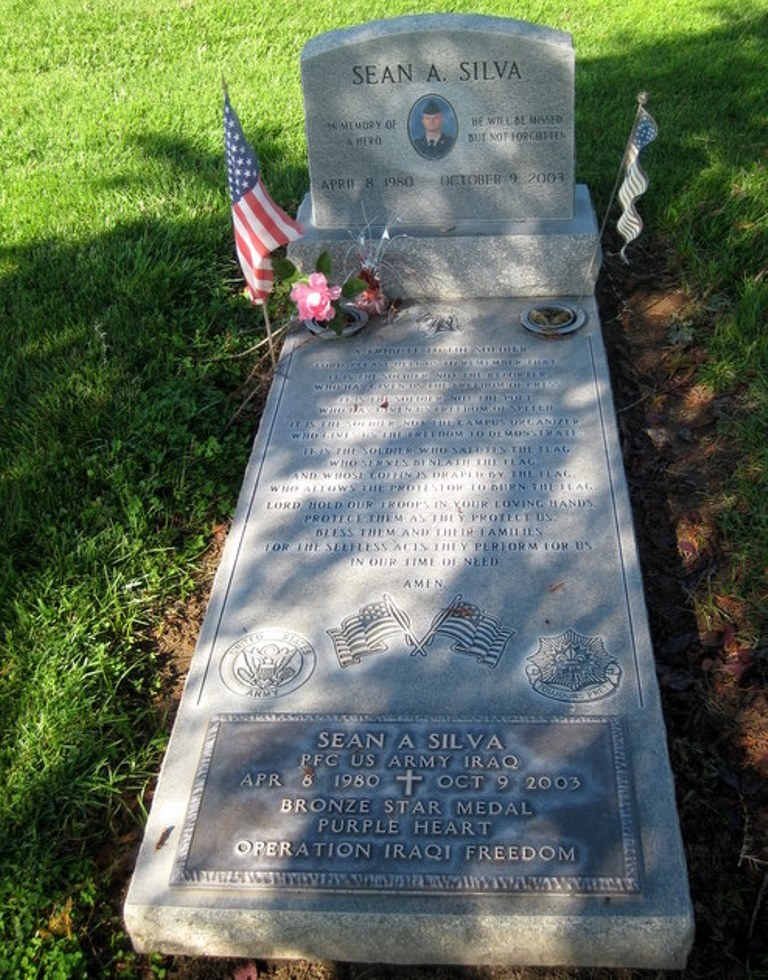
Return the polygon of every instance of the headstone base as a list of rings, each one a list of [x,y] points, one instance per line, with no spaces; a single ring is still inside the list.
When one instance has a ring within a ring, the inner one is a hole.
[[[413,913],[402,898],[388,915],[365,907],[361,897],[351,897],[337,912],[279,908],[271,912],[250,909],[155,906],[130,908],[129,927],[135,948],[147,954],[161,948],[167,955],[244,957],[399,964],[496,965],[554,966],[575,964],[618,969],[684,969],[693,931],[690,917],[681,913],[680,917],[649,918],[617,914],[613,901],[594,915],[569,915],[565,907],[560,914],[507,914],[474,901],[445,913]],[[563,898],[564,904],[579,900]]]
[[[381,263],[383,289],[389,298],[446,300],[511,296],[522,297],[566,295],[592,296],[601,261],[597,222],[587,186],[576,185],[575,214],[572,220],[484,221],[461,221],[451,228],[394,224]],[[306,231],[303,237],[289,246],[287,255],[305,275],[313,271],[320,252],[330,252],[336,279],[357,273],[360,266],[360,238],[373,249],[379,246],[384,227],[374,226],[354,230],[321,228],[313,225],[311,198],[307,194],[299,210],[298,219]]]

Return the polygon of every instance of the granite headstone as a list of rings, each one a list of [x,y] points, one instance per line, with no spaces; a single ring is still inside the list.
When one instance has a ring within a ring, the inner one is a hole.
[[[461,220],[571,219],[574,206],[574,58],[571,35],[509,19],[471,15],[429,15],[398,18],[322,35],[307,42],[301,58],[313,217],[316,226],[348,228],[382,216],[390,222],[400,215],[410,224],[447,226]]]
[[[597,226],[586,186],[574,184],[574,51],[570,34],[506,18],[445,14],[402,17],[324,34],[307,42],[301,60],[311,190],[298,212],[306,234],[289,248],[289,255],[303,271],[311,271],[321,251],[331,252],[336,269],[354,274],[360,237],[376,248],[386,227],[391,235],[382,269],[385,289],[392,297],[448,299],[513,295],[533,296],[592,293],[599,264]]]

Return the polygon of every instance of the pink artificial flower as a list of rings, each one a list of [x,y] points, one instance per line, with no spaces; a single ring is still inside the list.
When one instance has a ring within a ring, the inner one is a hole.
[[[291,288],[290,299],[297,304],[299,316],[302,320],[310,320],[325,321],[333,319],[336,311],[332,303],[340,297],[342,290],[340,286],[329,286],[323,273],[315,272],[308,277],[308,282],[298,282]]]
[[[386,311],[389,305],[388,299],[380,289],[367,289],[355,299],[355,306],[371,315],[383,315]]]
[[[366,285],[364,291],[358,295],[355,301],[356,306],[371,315],[381,315],[385,313],[389,305],[388,301],[381,287],[379,277],[371,266],[364,263],[358,276]]]

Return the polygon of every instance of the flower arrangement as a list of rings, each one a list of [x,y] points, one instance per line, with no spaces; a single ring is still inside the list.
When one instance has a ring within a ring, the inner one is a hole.
[[[340,285],[331,285],[329,279],[331,272],[331,259],[329,253],[324,250],[318,258],[315,271],[305,279],[295,282],[291,289],[290,298],[296,305],[299,318],[304,321],[313,321],[334,330],[337,335],[341,334],[348,320],[348,314],[343,300],[350,300],[363,294],[368,287],[367,281],[363,278],[349,277]],[[352,305],[359,306],[356,300]]]
[[[365,282],[365,288],[356,300],[356,304],[359,308],[372,315],[381,315],[385,313],[389,305],[389,301],[383,291],[378,274],[372,269],[364,265],[360,271],[360,278]]]
[[[357,306],[372,315],[381,315],[386,312],[390,302],[382,289],[381,276],[385,262],[385,254],[393,239],[390,233],[390,228],[388,223],[377,241],[372,234],[372,225],[370,221],[357,236],[355,245],[350,248],[347,254],[354,253],[360,266],[359,277],[365,282],[365,288],[355,301]]]

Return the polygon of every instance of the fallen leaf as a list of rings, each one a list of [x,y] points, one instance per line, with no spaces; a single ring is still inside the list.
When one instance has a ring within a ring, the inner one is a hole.
[[[740,681],[752,666],[752,651],[741,647],[737,652],[730,654],[726,661],[722,666],[722,671],[727,674],[733,677],[736,681]]]
[[[765,749],[752,756],[752,763],[760,774],[765,778],[768,778],[768,749]]]
[[[70,940],[72,936],[72,923],[71,916],[72,904],[72,899],[68,898],[63,909],[59,912],[53,914],[49,919],[48,924],[48,930],[40,930],[41,934],[47,932],[49,936],[56,937],[65,937]],[[42,938],[49,938],[45,936]]]
[[[741,681],[744,675],[749,668],[749,665],[745,665],[738,662],[730,662],[722,665],[722,671],[732,677],[737,682]]]
[[[692,631],[671,637],[664,643],[660,649],[660,653],[666,656],[679,656],[687,652],[696,645],[699,640],[698,634]]]
[[[694,683],[694,678],[690,672],[681,670],[673,670],[662,666],[656,668],[661,685],[672,690],[683,691],[691,687]]]
[[[155,851],[162,849],[167,842],[175,826],[172,825],[165,828],[162,832],[155,845]]]

